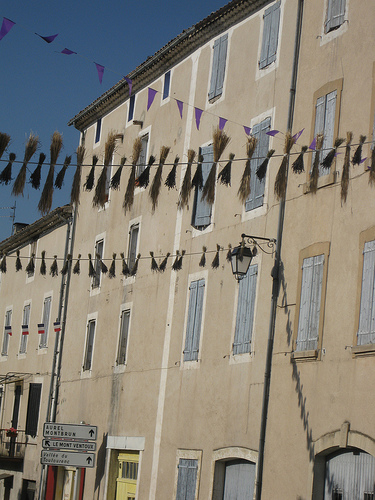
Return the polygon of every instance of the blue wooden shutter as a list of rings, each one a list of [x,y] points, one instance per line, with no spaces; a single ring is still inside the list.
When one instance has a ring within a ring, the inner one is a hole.
[[[251,265],[247,274],[239,283],[239,288],[237,312],[235,334],[233,346],[233,355],[246,353],[251,351],[251,345],[254,315],[255,298],[256,294],[257,272],[258,265]]]
[[[189,299],[187,324],[184,353],[184,361],[190,361],[198,359],[199,346],[201,326],[203,305],[205,279],[200,280],[191,282],[189,290],[190,290]]]
[[[225,472],[225,479],[223,500],[245,500],[252,499],[254,494],[255,478],[255,464],[244,460],[234,460],[226,463]]]
[[[171,73],[169,70],[164,76],[164,81],[163,96],[163,100],[167,98],[169,95],[170,85],[170,81]]]
[[[266,10],[263,17],[264,21],[262,44],[261,53],[259,64],[260,69],[267,67],[271,63],[276,60],[276,56],[278,43],[278,39],[280,18],[280,0]]]
[[[214,46],[213,63],[212,68],[210,88],[209,95],[209,100],[221,94],[222,92],[224,80],[227,50],[228,38],[227,34],[214,41]]]
[[[194,202],[193,215],[193,219],[192,226],[199,228],[203,228],[207,226],[211,223],[211,206],[206,200],[202,200],[202,193],[203,189],[196,188]],[[202,170],[203,180],[203,186],[207,179],[213,163],[213,145],[201,148],[201,153],[203,156]]]
[[[375,342],[375,295],[374,291],[375,281],[375,241],[365,242],[363,254],[363,265],[362,284],[360,310],[358,337],[358,345],[363,345],[373,343]]]
[[[256,170],[266,157],[269,147],[269,136],[265,133],[270,130],[271,118],[269,117],[260,123],[254,126],[252,130],[252,134],[257,140],[257,144],[251,162],[250,194],[245,203],[245,210],[248,211],[263,205],[265,182],[265,177],[263,180],[259,180],[256,174]]]
[[[296,351],[317,349],[319,331],[319,327],[321,300],[322,283],[323,277],[324,254],[304,259],[302,269],[302,279],[301,294]]]
[[[180,459],[178,466],[178,476],[177,489],[176,500],[194,500],[195,498],[196,485],[197,477],[198,461],[194,459]]]
[[[346,0],[328,0],[327,15],[325,30],[326,33],[340,26],[344,22],[345,12],[345,8]]]
[[[38,423],[39,413],[41,394],[42,384],[38,384],[30,383],[29,388],[29,393],[27,413],[26,422],[25,434],[34,437],[37,435]]]

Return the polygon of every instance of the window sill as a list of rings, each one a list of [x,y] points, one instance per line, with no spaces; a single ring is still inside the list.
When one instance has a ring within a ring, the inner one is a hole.
[[[352,348],[352,353],[353,357],[367,356],[371,356],[375,355],[375,344],[368,344],[364,345],[360,345],[354,346]]]
[[[125,372],[126,368],[126,364],[122,364],[120,365],[115,365],[113,368],[113,372],[116,374],[120,374]]]
[[[291,353],[291,360],[298,361],[313,361],[318,359],[318,350],[308,350],[304,351],[295,351]]]
[[[318,189],[331,185],[336,183],[337,175],[336,171],[333,171],[327,175],[319,177],[318,182]],[[311,192],[310,189],[309,182],[307,182],[303,184],[303,194],[307,194]]]
[[[222,93],[219,94],[214,97],[210,98],[208,96],[208,100],[209,104],[213,104],[217,101],[222,97]]]

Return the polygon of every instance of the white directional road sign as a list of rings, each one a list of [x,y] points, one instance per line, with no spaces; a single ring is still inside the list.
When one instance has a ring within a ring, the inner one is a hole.
[[[48,465],[63,466],[67,466],[87,468],[93,468],[95,464],[95,453],[81,453],[66,451],[60,451],[42,450],[41,455],[41,464]]]
[[[50,448],[62,450],[62,449],[66,450],[77,451],[87,451],[92,452],[96,450],[96,443],[88,441],[89,442],[79,441],[69,441],[62,439],[43,439],[42,444],[43,448]]]
[[[65,424],[45,422],[43,429],[43,437],[52,439],[55,438],[73,439],[90,440],[97,440],[97,426],[86,425],[72,424]]]

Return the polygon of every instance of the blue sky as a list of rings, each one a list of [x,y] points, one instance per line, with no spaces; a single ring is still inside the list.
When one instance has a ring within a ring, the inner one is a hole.
[[[0,131],[11,135],[11,145],[0,161],[0,172],[6,165],[9,152],[14,152],[22,162],[26,140],[32,132],[39,136],[40,148],[31,161],[38,161],[40,151],[46,154],[40,191],[35,191],[27,182],[23,196],[15,197],[11,195],[12,185],[0,186],[0,241],[11,235],[12,224],[10,207],[16,204],[15,221],[30,223],[40,218],[37,206],[48,169],[50,140],[55,129],[62,134],[64,147],[57,163],[63,162],[66,155],[73,155],[78,145],[79,133],[66,124],[72,117],[178,34],[226,4],[226,0],[182,0],[166,1],[138,0],[134,1],[114,0],[110,2],[86,0],[42,1],[35,0],[25,2],[9,0],[1,2],[0,24],[4,16],[16,23],[10,31],[0,42],[0,92],[1,100]],[[69,202],[71,185],[74,169],[69,168],[62,191],[55,189],[52,209]],[[100,85],[94,61],[105,66],[103,81]],[[59,34],[53,43],[48,44],[34,34],[45,36]],[[67,56],[59,53],[66,47],[80,54]],[[21,165],[14,163],[12,175],[15,179]],[[35,166],[30,164],[27,181]]]

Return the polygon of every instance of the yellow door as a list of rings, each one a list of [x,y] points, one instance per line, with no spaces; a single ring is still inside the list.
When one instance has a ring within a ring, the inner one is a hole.
[[[129,452],[127,453],[119,453],[118,458],[118,473],[116,483],[116,500],[131,500],[135,499],[137,483],[139,459],[139,452]]]

